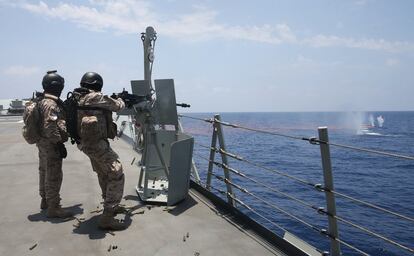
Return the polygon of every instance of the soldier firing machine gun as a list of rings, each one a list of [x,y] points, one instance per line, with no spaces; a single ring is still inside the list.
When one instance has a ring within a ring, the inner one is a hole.
[[[184,107],[189,107],[190,105],[184,103],[180,104],[176,103],[174,84],[173,79],[162,79],[154,80],[155,89],[153,88],[151,80],[152,65],[154,60],[154,46],[156,38],[156,31],[151,27],[147,27],[146,32],[142,34],[141,38],[143,42],[144,50],[144,80],[135,80],[131,81],[132,95],[125,91],[112,96],[122,98],[126,104],[126,109],[121,111],[120,115],[132,116],[135,121],[139,123],[142,128],[142,133],[144,138],[143,143],[142,159],[138,165],[141,169],[139,178],[136,190],[142,201],[150,202],[167,203],[167,205],[173,205],[185,199],[189,191],[190,173],[192,168],[198,178],[197,172],[193,164],[192,159],[194,139],[187,134],[183,133],[178,120],[177,110],[177,106]],[[171,126],[175,127],[172,129],[166,129]],[[133,133],[138,133],[135,129]]]

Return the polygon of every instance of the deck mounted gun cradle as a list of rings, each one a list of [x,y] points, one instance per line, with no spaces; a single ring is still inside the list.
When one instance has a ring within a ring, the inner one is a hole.
[[[188,194],[190,182],[190,175],[194,141],[193,137],[180,131],[177,112],[177,106],[173,79],[164,79],[154,80],[155,90],[151,84],[151,73],[153,57],[153,48],[151,48],[151,37],[154,41],[155,32],[152,27],[148,27],[146,31],[141,37],[144,44],[144,54],[145,80],[131,80],[132,93],[138,100],[129,106],[125,110],[120,112],[120,115],[126,115],[131,116],[141,126],[144,142],[142,154],[142,158],[139,164],[141,170],[136,190],[142,201],[156,203],[165,203],[168,205],[174,205],[186,198]],[[169,127],[173,127],[173,129],[165,129]],[[133,133],[138,133],[135,129]]]

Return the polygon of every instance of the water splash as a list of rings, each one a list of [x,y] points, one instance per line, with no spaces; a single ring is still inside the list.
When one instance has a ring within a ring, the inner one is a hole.
[[[374,117],[371,113],[369,116],[369,122],[371,126],[371,127],[375,127],[375,124]]]
[[[366,114],[363,112],[346,112],[343,122],[343,127],[352,131],[352,133],[359,134],[363,123],[366,118]]]
[[[383,117],[381,116],[383,115],[379,115],[377,118],[378,126],[382,128],[383,126],[384,121],[385,121]]]

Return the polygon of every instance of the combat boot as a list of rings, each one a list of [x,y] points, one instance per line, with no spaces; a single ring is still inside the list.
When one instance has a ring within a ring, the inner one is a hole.
[[[43,211],[44,210],[48,208],[48,205],[46,199],[42,197],[40,207]]]
[[[104,211],[100,218],[98,222],[98,226],[100,229],[109,230],[122,230],[126,229],[126,225],[118,220],[114,218],[115,214],[114,210],[104,210]]]
[[[126,208],[124,206],[118,205],[114,207],[114,215],[125,213],[127,213],[128,212]]]
[[[59,206],[55,207],[49,207],[47,211],[47,217],[50,218],[68,218],[73,216],[73,213],[69,211],[65,210]]]

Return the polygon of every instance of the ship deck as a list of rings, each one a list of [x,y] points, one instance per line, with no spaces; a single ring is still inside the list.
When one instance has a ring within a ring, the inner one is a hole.
[[[137,162],[139,156],[125,140],[116,140],[111,142],[114,149],[119,155],[123,164],[126,177],[123,203],[132,210],[132,214],[118,215],[128,226],[127,230],[115,232],[105,232],[97,228],[97,220],[100,213],[95,211],[102,209],[100,202],[100,190],[96,175],[92,170],[88,158],[74,146],[67,142],[68,156],[63,163],[63,182],[61,191],[62,205],[76,213],[77,219],[63,220],[45,218],[45,212],[39,209],[40,199],[38,192],[38,165],[37,148],[33,145],[27,145],[21,135],[21,117],[0,117],[0,228],[0,255],[162,255],[287,255],[276,247],[270,244],[244,225],[239,225],[223,214],[217,212],[216,206],[207,198],[192,188],[187,199],[174,208],[168,209],[164,206],[151,206],[143,204],[136,195],[135,187],[139,173],[137,166],[130,164],[135,156]]]

